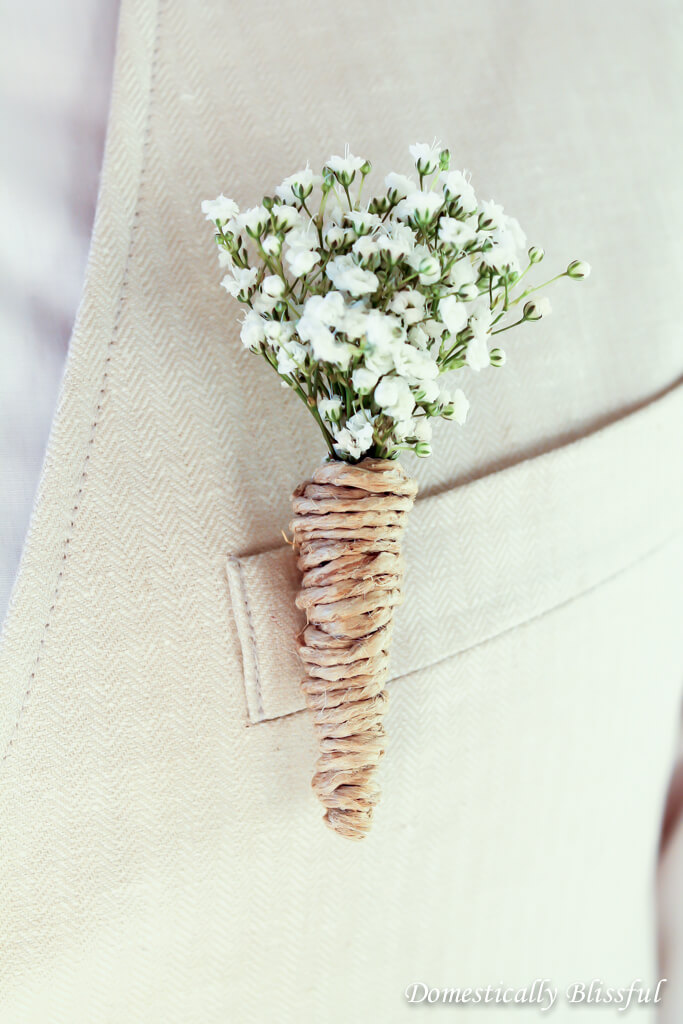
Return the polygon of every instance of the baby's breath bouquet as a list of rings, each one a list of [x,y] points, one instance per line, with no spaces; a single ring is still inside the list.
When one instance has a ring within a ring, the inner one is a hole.
[[[434,416],[464,424],[469,404],[461,387],[443,383],[506,361],[496,336],[549,314],[550,302],[538,292],[560,278],[585,279],[591,267],[578,259],[544,283],[531,285],[528,273],[545,258],[542,248],[528,245],[520,224],[495,202],[478,200],[467,173],[451,169],[449,152],[436,144],[411,145],[414,176],[390,172],[379,195],[363,198],[371,163],[349,153],[329,158],[319,175],[309,167],[290,176],[258,205],[244,211],[223,195],[201,205],[214,227],[223,287],[246,307],[240,335],[246,349],[261,355],[316,419],[328,450],[328,461],[294,492],[294,543],[303,577],[299,600],[308,620],[299,648],[307,674],[302,686],[319,734],[321,754],[312,784],[326,808],[326,822],[343,835],[358,839],[367,833],[378,794],[373,775],[384,748],[383,709],[393,608],[401,598],[400,537],[417,488],[396,460],[404,449],[428,457]]]

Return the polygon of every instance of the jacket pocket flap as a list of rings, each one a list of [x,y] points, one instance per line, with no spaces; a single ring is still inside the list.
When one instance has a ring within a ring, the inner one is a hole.
[[[410,515],[404,543],[406,566],[404,603],[397,609],[392,644],[390,680],[402,677],[456,654],[546,612],[607,579],[672,539],[682,529],[683,462],[670,448],[673,439],[680,437],[683,420],[683,387],[678,387],[659,399],[603,429],[570,444],[472,482],[417,501]],[[302,676],[295,639],[306,621],[294,604],[299,582],[293,550],[285,544],[272,551],[228,559],[227,573],[241,647],[249,723],[254,724],[297,712],[306,706],[298,684]]]

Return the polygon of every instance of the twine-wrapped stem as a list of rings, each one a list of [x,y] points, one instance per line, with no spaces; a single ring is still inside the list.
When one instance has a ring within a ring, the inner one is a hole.
[[[292,531],[302,582],[297,605],[304,610],[308,623],[299,639],[299,650],[306,674],[301,686],[313,715],[320,753],[311,785],[326,809],[324,820],[332,829],[349,838],[360,839],[368,832],[379,795],[375,774],[386,744],[383,718],[388,700],[384,685],[387,676],[393,609],[401,601],[403,568],[401,538],[418,486],[395,460],[365,459],[356,465],[329,461],[294,492]]]

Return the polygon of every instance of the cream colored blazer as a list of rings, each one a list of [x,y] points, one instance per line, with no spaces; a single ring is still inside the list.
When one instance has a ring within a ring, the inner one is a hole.
[[[683,147],[664,100],[675,93],[682,40],[667,32],[669,4],[551,3],[268,2],[263,4],[124,0],[108,138],[88,275],[27,543],[0,646],[0,1021],[4,1024],[188,1024],[410,1021],[440,1010],[405,1002],[407,986],[462,987],[602,981],[612,987],[657,981],[653,881],[661,816],[671,769],[681,690],[681,391],[680,302],[682,215],[674,203]],[[563,282],[554,295],[555,317],[509,343],[506,369],[461,378],[473,408],[466,428],[440,424],[432,459],[408,466],[422,486],[409,526],[407,595],[396,624],[382,801],[371,837],[355,846],[324,829],[309,783],[316,745],[298,687],[293,556],[282,540],[292,489],[324,456],[314,425],[238,342],[234,308],[223,295],[200,200],[224,190],[246,204],[308,159],[317,164],[347,143],[382,167],[400,169],[408,143],[437,136],[447,142],[480,191],[504,201],[559,269],[577,255],[594,264],[587,286]],[[510,1018],[511,1008],[452,1006],[460,1021]],[[554,1022],[596,1017],[559,996]]]

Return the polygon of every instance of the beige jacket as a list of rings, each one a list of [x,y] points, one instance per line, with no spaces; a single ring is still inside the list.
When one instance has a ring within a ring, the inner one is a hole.
[[[681,688],[682,468],[677,446],[683,424],[680,334],[681,211],[675,207],[682,139],[660,97],[674,94],[682,41],[666,31],[669,5],[565,4],[333,3],[196,4],[186,0],[123,2],[105,165],[87,280],[31,527],[0,647],[0,1021],[4,1024],[224,1024],[228,1022],[398,1022],[440,1011],[405,1001],[406,987],[524,986],[545,978],[560,990],[554,1021],[596,1016],[562,998],[567,985],[599,978],[611,987],[657,981],[653,884],[661,817],[673,760]],[[318,163],[348,142],[380,167],[398,167],[409,142],[437,135],[447,142],[482,192],[500,198],[558,265],[578,255],[593,263],[595,277],[583,288],[564,281],[555,295],[556,318],[509,342],[507,367],[462,381],[473,408],[466,428],[440,424],[431,460],[409,465],[422,487],[409,527],[407,597],[397,617],[382,800],[371,837],[356,846],[323,829],[309,782],[316,744],[297,684],[292,554],[282,541],[291,490],[323,457],[314,426],[237,339],[233,309],[222,294],[200,200],[224,190],[246,204],[307,159]],[[460,1021],[508,1018],[511,1008],[451,1007]]]

